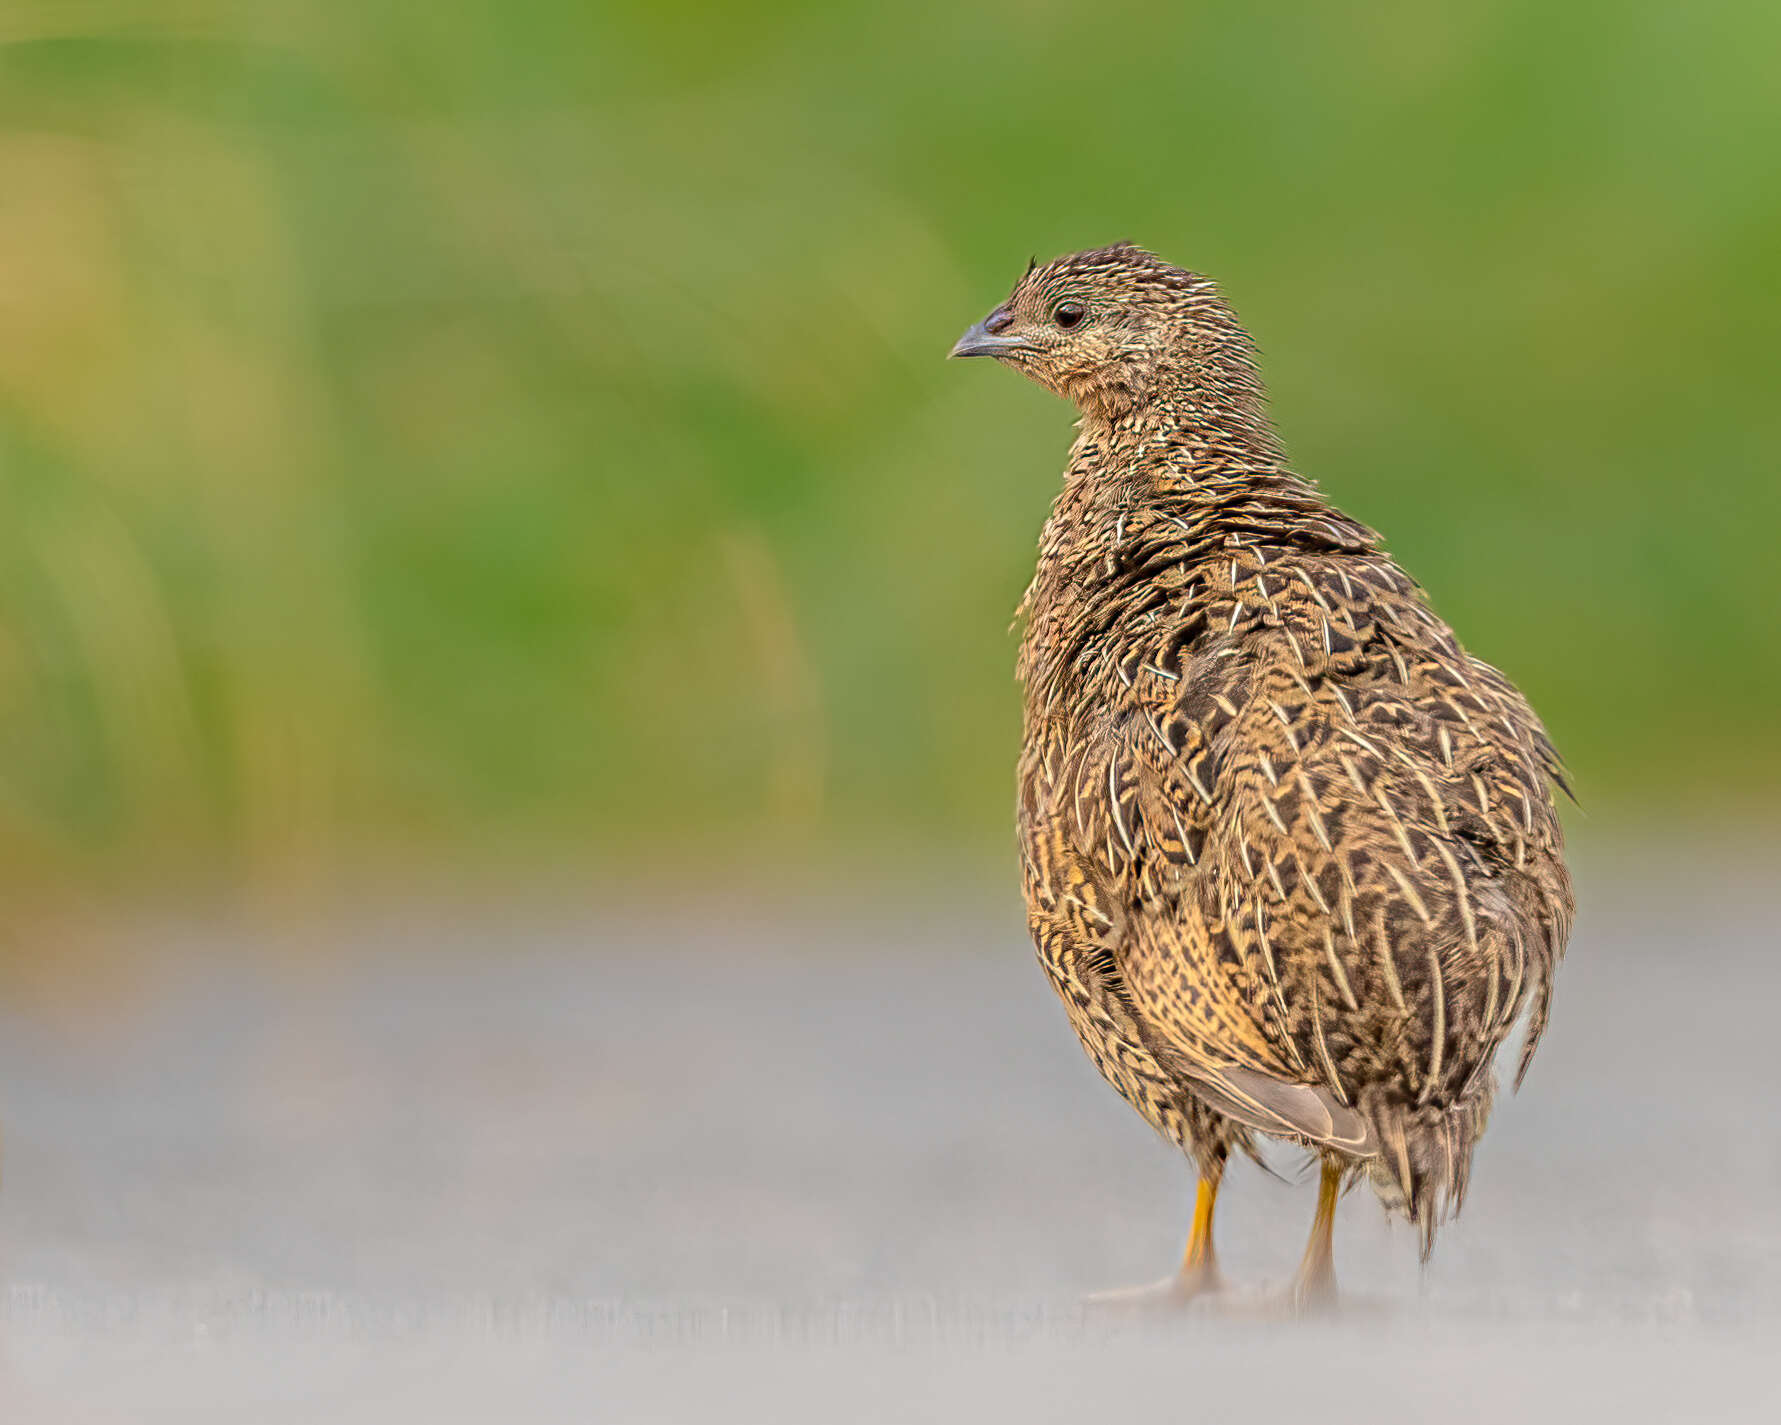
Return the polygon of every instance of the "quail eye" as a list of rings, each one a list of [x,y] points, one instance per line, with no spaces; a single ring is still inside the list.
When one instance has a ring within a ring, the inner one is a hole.
[[[1060,328],[1066,330],[1073,329],[1081,323],[1086,314],[1085,309],[1079,304],[1072,302],[1060,303],[1053,311],[1053,322]]]

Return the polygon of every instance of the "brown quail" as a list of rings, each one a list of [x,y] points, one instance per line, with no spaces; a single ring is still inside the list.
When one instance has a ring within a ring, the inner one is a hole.
[[[1172,1292],[1184,1296],[1217,1284],[1211,1214],[1230,1150],[1254,1153],[1257,1133],[1311,1149],[1323,1160],[1319,1205],[1295,1293],[1304,1302],[1332,1296],[1331,1230],[1338,1191],[1360,1175],[1418,1228],[1425,1258],[1439,1223],[1459,1206],[1494,1093],[1493,1057],[1525,1012],[1517,1085],[1540,1040],[1574,907],[1552,787],[1565,789],[1556,752],[1526,700],[1500,672],[1469,655],[1377,538],[1289,468],[1267,415],[1252,343],[1213,283],[1126,243],[1030,267],[1005,302],[958,340],[953,356],[992,356],[1076,404],[1082,419],[1021,611],[1025,717],[1018,806],[1025,893],[1037,954],[1089,1056],[1121,1096],[1195,1161],[1201,1177],[1192,1233]]]

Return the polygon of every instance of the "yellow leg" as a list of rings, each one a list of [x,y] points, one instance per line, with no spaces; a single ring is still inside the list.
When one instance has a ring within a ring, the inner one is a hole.
[[[1194,1291],[1213,1289],[1220,1284],[1213,1238],[1213,1225],[1215,1206],[1222,1175],[1199,1177],[1192,1225],[1178,1274],[1178,1280],[1182,1287]]]
[[[1214,1208],[1222,1174],[1216,1170],[1199,1178],[1192,1227],[1179,1269],[1173,1276],[1149,1285],[1094,1293],[1087,1298],[1089,1305],[1125,1309],[1177,1309],[1202,1293],[1218,1289],[1222,1284],[1217,1265],[1212,1236]]]
[[[1294,1302],[1302,1308],[1332,1305],[1336,1296],[1336,1284],[1333,1266],[1333,1228],[1343,1169],[1335,1157],[1326,1157],[1323,1161],[1316,1212],[1293,1292]]]

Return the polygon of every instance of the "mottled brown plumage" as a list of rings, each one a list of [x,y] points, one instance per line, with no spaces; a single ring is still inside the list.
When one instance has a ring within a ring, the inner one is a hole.
[[[993,355],[1078,405],[1083,417],[1024,602],[1019,671],[1027,692],[1018,817],[1030,924],[1041,961],[1087,1051],[1106,1078],[1150,1123],[1194,1158],[1213,1193],[1231,1149],[1251,1150],[1257,1132],[1317,1150],[1332,1182],[1361,1172],[1421,1230],[1425,1255],[1440,1220],[1459,1204],[1494,1091],[1493,1057],[1518,1017],[1528,1016],[1522,1073],[1538,1044],[1574,909],[1550,783],[1562,784],[1556,753],[1525,699],[1498,671],[1470,656],[1376,537],[1289,469],[1267,418],[1250,340],[1211,282],[1124,243],[1030,268],[1004,304],[960,340],[955,355]],[[1210,1196],[1204,1197],[1204,1245],[1183,1270],[1210,1274]],[[1322,1263],[1306,1262],[1310,1294],[1329,1287],[1325,1213]]]

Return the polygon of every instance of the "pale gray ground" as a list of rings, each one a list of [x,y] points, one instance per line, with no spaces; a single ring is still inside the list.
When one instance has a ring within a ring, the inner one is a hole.
[[[165,923],[141,933],[150,997],[85,1029],[12,1012],[0,1017],[4,1184],[0,1191],[0,1419],[10,1421],[884,1421],[1781,1420],[1781,1096],[1777,1095],[1781,888],[1761,862],[1730,878],[1604,855],[1584,869],[1585,908],[1548,1042],[1521,1098],[1504,1100],[1478,1159],[1471,1202],[1422,1273],[1411,1236],[1358,1191],[1343,1204],[1337,1262],[1350,1307],[1336,1322],[1280,1323],[1228,1311],[1133,1324],[1083,1313],[1082,1292],[1156,1276],[1173,1263],[1192,1187],[1188,1170],[1094,1077],[1031,961],[1013,901],[934,892],[919,912],[827,903],[799,911],[619,907],[567,915],[364,914],[326,932],[328,969],[282,969],[223,930]],[[1313,1194],[1240,1166],[1230,1178],[1219,1225],[1228,1276],[1277,1286],[1296,1261]]]

